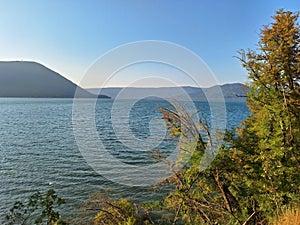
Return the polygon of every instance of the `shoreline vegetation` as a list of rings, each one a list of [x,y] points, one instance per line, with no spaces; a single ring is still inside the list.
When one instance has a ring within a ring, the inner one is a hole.
[[[195,149],[191,149],[188,144],[179,142],[180,150],[178,160],[184,160],[186,152],[192,153],[188,163],[179,171],[160,184],[156,188],[168,187],[171,189],[161,201],[136,204],[124,199],[110,199],[107,195],[97,194],[93,195],[87,202],[82,205],[82,212],[76,217],[67,219],[59,208],[65,201],[58,197],[54,190],[50,190],[45,194],[38,193],[29,198],[25,203],[17,202],[11,209],[7,217],[7,224],[67,224],[121,225],[158,224],[202,224],[275,225],[300,225],[300,219],[300,80],[300,28],[298,22],[299,14],[281,9],[275,12],[272,23],[262,28],[257,49],[245,51],[241,50],[238,58],[249,74],[249,91],[247,95],[247,104],[252,114],[242,123],[242,127],[225,133],[225,137],[222,144],[216,150],[211,140],[214,132],[204,118],[200,118],[199,124],[195,125],[191,120],[182,120],[176,111],[160,109],[167,126],[170,138],[178,138],[183,130],[198,132],[198,141]],[[199,169],[201,159],[204,157],[206,149],[210,149],[212,154],[217,153],[212,163],[204,170]],[[157,153],[156,157],[165,160],[164,156]],[[200,126],[201,130],[188,130]]]

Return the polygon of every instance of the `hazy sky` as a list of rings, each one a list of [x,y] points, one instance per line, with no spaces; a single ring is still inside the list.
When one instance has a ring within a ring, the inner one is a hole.
[[[239,49],[255,48],[258,38],[258,34],[263,25],[270,23],[275,10],[282,8],[293,11],[300,11],[300,0],[196,0],[192,1],[182,0],[99,0],[0,0],[0,60],[29,60],[39,62],[60,73],[74,82],[78,84],[88,68],[100,56],[111,49],[126,43],[144,40],[160,40],[172,42],[184,46],[199,55],[215,73],[218,83],[241,82],[246,81],[246,74],[237,59],[233,58]],[[121,75],[119,79],[114,79],[109,86],[119,86],[126,85],[126,75]],[[181,83],[188,86],[189,81],[182,78]],[[127,69],[127,73],[131,71],[139,71],[135,69]],[[145,65],[138,67],[145,69]]]

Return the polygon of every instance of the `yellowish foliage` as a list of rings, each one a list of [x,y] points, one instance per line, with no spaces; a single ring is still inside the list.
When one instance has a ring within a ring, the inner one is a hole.
[[[297,209],[291,209],[287,210],[280,216],[279,217],[275,222],[271,223],[273,225],[300,225],[300,207]]]
[[[122,199],[118,201],[106,202],[107,207],[101,209],[99,213],[96,216],[94,222],[95,225],[132,225],[136,224],[135,211],[133,205],[125,199]]]

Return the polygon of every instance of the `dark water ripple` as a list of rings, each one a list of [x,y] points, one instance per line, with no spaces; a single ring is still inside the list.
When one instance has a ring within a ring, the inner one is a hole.
[[[22,201],[36,191],[43,191],[53,188],[68,201],[64,209],[68,214],[82,202],[86,200],[89,194],[96,192],[109,192],[115,195],[129,198],[137,201],[141,201],[151,198],[159,198],[160,194],[150,192],[151,188],[125,187],[111,182],[95,172],[84,160],[75,142],[72,127],[72,99],[0,99],[0,222],[16,200]],[[135,164],[145,164],[152,162],[147,151],[136,152],[123,146],[117,139],[112,128],[109,111],[113,100],[103,100],[96,108],[97,130],[102,141],[112,154],[125,162]],[[134,106],[130,113],[130,129],[137,138],[144,140],[150,136],[149,123],[153,117],[162,118],[158,111],[159,106],[166,106],[167,102],[159,101],[141,101]],[[227,116],[228,128],[238,125],[249,114],[245,102],[228,102],[227,107]],[[166,151],[170,150],[170,143],[163,142],[160,147]],[[203,103],[197,103],[202,110],[208,110],[208,106]],[[123,137],[126,140],[126,132]]]

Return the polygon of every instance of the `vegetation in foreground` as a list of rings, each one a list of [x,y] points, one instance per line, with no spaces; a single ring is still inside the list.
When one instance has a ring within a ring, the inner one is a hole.
[[[261,30],[260,39],[257,50],[240,51],[239,59],[249,73],[249,91],[247,101],[251,114],[243,123],[242,127],[233,132],[226,132],[224,143],[216,148],[212,140],[212,136],[215,132],[209,127],[204,118],[199,121],[201,130],[187,117],[181,119],[175,111],[162,109],[162,113],[169,129],[170,136],[175,138],[181,135],[182,130],[199,133],[195,151],[184,143],[179,143],[181,148],[180,157],[185,158],[185,152],[190,152],[192,156],[184,167],[161,185],[173,187],[161,202],[137,205],[124,199],[118,200],[112,200],[100,195],[89,203],[95,206],[95,212],[88,224],[121,224],[234,224],[246,225],[255,224],[299,224],[300,184],[300,56],[300,28],[297,22],[298,14],[278,9],[273,18],[273,22]],[[8,224],[14,224],[13,221],[29,212],[35,212],[39,207],[43,208],[40,219],[34,220],[36,224],[63,224],[58,213],[54,210],[53,205],[63,203],[52,192],[47,194],[44,200],[31,200],[26,204],[17,203],[11,211],[8,217]],[[215,154],[215,159],[205,170],[201,170],[205,150],[210,148],[210,155]],[[26,217],[21,224],[28,224]]]
[[[270,224],[273,225],[300,225],[300,208],[295,209],[291,208],[289,209],[288,209],[276,219]]]

